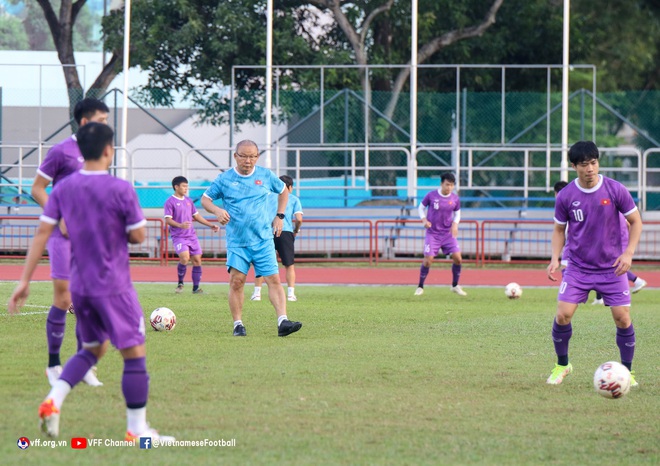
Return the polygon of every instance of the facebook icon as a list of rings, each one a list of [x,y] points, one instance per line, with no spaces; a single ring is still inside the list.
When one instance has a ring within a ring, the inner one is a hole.
[[[140,449],[151,449],[152,445],[152,439],[149,437],[140,437]]]

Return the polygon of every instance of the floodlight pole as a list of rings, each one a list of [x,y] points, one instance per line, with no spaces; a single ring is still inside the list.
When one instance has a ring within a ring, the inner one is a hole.
[[[563,181],[568,181],[568,114],[569,74],[569,41],[570,19],[570,0],[564,0],[563,23],[563,50],[562,73],[562,115],[561,138],[561,152],[560,179]]]
[[[123,74],[124,72],[123,89],[122,120],[121,143],[120,150],[116,160],[119,167],[117,171],[117,177],[124,179],[128,179],[128,172],[127,168],[128,164],[127,143],[128,113],[128,97],[129,75],[130,26],[131,16],[131,0],[125,0],[124,30],[123,61]]]
[[[410,72],[410,159],[408,163],[408,180],[407,197],[411,199],[416,197],[417,173],[416,169],[417,165],[416,159],[417,153],[417,91],[418,53],[418,0],[411,0],[411,49]]]
[[[270,169],[272,165],[271,153],[272,135],[272,49],[273,23],[273,0],[268,0],[267,5],[267,20],[266,61],[266,101],[265,106],[266,140],[266,149],[265,166]]]

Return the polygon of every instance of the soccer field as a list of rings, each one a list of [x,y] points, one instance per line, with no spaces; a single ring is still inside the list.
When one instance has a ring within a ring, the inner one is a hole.
[[[421,298],[413,296],[414,287],[298,286],[298,302],[288,303],[289,318],[303,322],[303,330],[286,338],[277,338],[275,314],[268,300],[250,302],[247,286],[244,319],[248,334],[247,338],[232,337],[226,285],[204,285],[207,295],[173,294],[173,285],[136,285],[147,318],[155,307],[168,306],[177,314],[177,327],[170,333],[147,332],[147,364],[151,377],[148,420],[158,431],[185,441],[235,441],[235,446],[186,446],[151,449],[89,445],[85,450],[34,445],[47,439],[37,428],[37,408],[49,389],[44,373],[46,362],[45,315],[51,301],[51,283],[35,283],[23,316],[8,316],[4,304],[0,319],[2,331],[1,422],[1,464],[153,464],[435,464],[660,464],[660,408],[660,290],[645,290],[633,296],[633,319],[638,339],[634,367],[639,385],[621,400],[609,400],[596,395],[591,380],[599,363],[619,359],[614,325],[608,308],[582,305],[574,317],[570,356],[575,371],[558,387],[544,383],[556,360],[550,335],[556,300],[556,289],[527,287],[521,300],[506,300],[502,288],[471,288],[464,299],[449,292],[447,287],[429,287]],[[111,350],[97,368],[104,387],[76,386],[62,408],[60,439],[70,444],[73,437],[121,441],[125,432],[125,408],[121,391],[121,357]],[[69,315],[62,357],[67,358],[75,351],[74,317]],[[33,444],[25,452],[15,446],[19,437],[28,437]],[[15,284],[0,283],[4,303]]]

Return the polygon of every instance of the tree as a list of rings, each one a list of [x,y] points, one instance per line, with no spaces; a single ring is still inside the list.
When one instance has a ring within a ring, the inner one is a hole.
[[[42,10],[52,36],[59,60],[62,65],[69,98],[69,104],[71,117],[76,103],[86,95],[92,97],[97,97],[104,92],[112,81],[121,70],[121,64],[119,60],[121,53],[121,49],[112,50],[112,55],[89,89],[85,91],[81,85],[78,70],[75,65],[74,48],[74,27],[87,0],[61,0],[61,4],[58,0],[53,1],[45,0],[36,0]],[[59,14],[55,13],[59,2]]]
[[[28,38],[26,33],[20,20],[11,16],[5,15],[0,15],[0,50],[27,50],[29,45]]]

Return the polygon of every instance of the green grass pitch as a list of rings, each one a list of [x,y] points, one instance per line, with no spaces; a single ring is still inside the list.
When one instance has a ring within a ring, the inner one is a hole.
[[[500,288],[468,288],[469,296],[462,298],[450,293],[447,287],[428,287],[423,297],[413,297],[414,287],[297,287],[298,302],[288,303],[288,316],[305,324],[300,332],[286,338],[277,338],[275,314],[264,292],[263,302],[249,302],[252,286],[247,286],[243,319],[249,335],[245,338],[232,337],[226,285],[204,285],[206,295],[173,294],[174,285],[136,284],[146,317],[158,306],[170,307],[177,315],[176,329],[167,333],[147,332],[147,363],[151,378],[148,419],[153,427],[180,440],[234,440],[235,447],[175,447],[146,450],[105,446],[76,450],[66,447],[17,449],[18,437],[47,439],[37,429],[37,407],[49,389],[44,373],[46,363],[45,314],[51,302],[51,283],[35,283],[23,316],[8,316],[4,305],[0,314],[1,464],[28,464],[141,464],[177,465],[188,464],[412,464],[660,464],[660,290],[645,290],[633,297],[633,319],[638,337],[634,367],[640,386],[623,399],[609,400],[596,395],[591,380],[599,363],[619,359],[614,325],[608,308],[582,305],[573,320],[574,333],[569,349],[574,371],[559,387],[544,383],[556,360],[550,335],[557,290],[526,288],[521,300],[507,300]],[[77,437],[122,440],[125,430],[125,411],[121,388],[121,357],[112,349],[97,367],[103,387],[76,386],[62,408],[60,441]],[[65,360],[75,351],[74,316],[69,316],[62,355]],[[0,294],[5,302],[15,284],[0,282]]]

